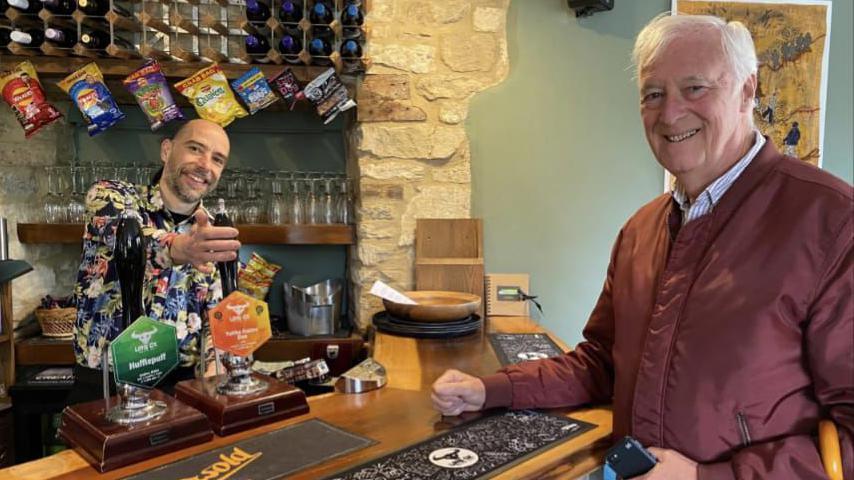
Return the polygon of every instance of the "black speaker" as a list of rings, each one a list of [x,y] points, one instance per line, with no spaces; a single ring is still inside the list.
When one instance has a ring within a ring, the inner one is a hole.
[[[592,15],[593,13],[612,10],[614,5],[614,0],[567,0],[568,6],[575,11],[577,17],[586,17]]]

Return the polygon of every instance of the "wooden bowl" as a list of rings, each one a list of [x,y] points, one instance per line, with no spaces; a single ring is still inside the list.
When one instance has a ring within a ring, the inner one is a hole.
[[[481,303],[481,297],[468,293],[448,291],[411,291],[403,293],[419,304],[413,305],[396,303],[383,299],[384,306],[389,314],[400,319],[428,322],[444,322],[464,319],[476,312]]]

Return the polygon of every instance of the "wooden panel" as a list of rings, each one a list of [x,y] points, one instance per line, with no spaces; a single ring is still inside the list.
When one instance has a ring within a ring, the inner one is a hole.
[[[416,258],[455,257],[478,258],[483,257],[482,246],[482,219],[416,219]]]
[[[484,298],[484,279],[482,219],[418,219],[416,226],[416,248],[415,285],[417,290],[445,290],[471,293]],[[484,309],[483,302],[478,310],[478,314],[483,316]]]
[[[16,365],[74,365],[75,359],[71,339],[51,339],[43,337],[36,337],[17,342],[15,348]]]
[[[0,341],[0,363],[2,363],[3,380],[8,388],[15,383],[14,344],[8,337],[11,334],[13,326],[12,293],[11,282],[5,282],[0,285],[0,321],[2,321],[2,332],[8,339]]]
[[[354,227],[349,225],[262,225],[237,225],[240,232],[239,240],[245,244],[290,244],[313,245],[318,244],[349,245],[355,242]],[[82,240],[83,224],[29,224],[19,223],[17,227],[19,242],[26,244],[59,243],[70,244],[79,244]]]

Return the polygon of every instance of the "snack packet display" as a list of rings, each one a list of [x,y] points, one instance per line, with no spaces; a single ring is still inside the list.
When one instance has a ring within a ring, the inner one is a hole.
[[[201,70],[190,77],[174,85],[181,94],[187,97],[194,106],[200,117],[216,123],[223,127],[228,125],[235,119],[249,115],[237,101],[222,70],[216,63]]]
[[[168,122],[175,120],[182,120],[184,117],[180,109],[176,104],[171,94],[165,77],[162,73],[159,63],[153,59],[146,63],[123,80],[123,85],[133,95],[149,122],[152,131],[156,130]]]
[[[292,110],[296,100],[296,95],[300,92],[300,88],[296,78],[290,68],[285,68],[282,72],[273,77],[270,82],[275,90],[280,94],[284,101],[288,103]]]
[[[62,117],[62,115],[57,109],[47,102],[45,94],[38,79],[36,72],[31,62],[26,61],[17,65],[14,70],[0,76],[0,90],[5,101],[9,104],[22,127],[26,138],[29,138],[45,126]]]
[[[347,90],[332,67],[307,84],[304,90],[295,95],[297,99],[306,98],[310,100],[323,120],[323,124],[328,124],[340,113],[356,106],[355,101],[349,98]]]
[[[93,136],[99,134],[111,127],[124,118],[125,114],[120,110],[114,100],[112,95],[104,83],[103,75],[95,62],[91,62],[68,76],[57,84],[70,96],[82,113],[87,125],[88,135]]]
[[[250,259],[246,264],[244,268],[240,269],[238,277],[238,289],[254,298],[261,300],[265,299],[276,274],[283,267],[269,262],[253,251]]]
[[[258,67],[252,67],[245,73],[231,83],[233,89],[237,92],[252,115],[276,102],[278,99],[271,89],[266,79],[261,71]]]

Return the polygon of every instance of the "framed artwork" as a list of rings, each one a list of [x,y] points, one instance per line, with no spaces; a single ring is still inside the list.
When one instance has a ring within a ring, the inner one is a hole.
[[[832,2],[828,0],[672,0],[672,14],[701,14],[717,16],[727,21],[737,20],[743,23],[752,34],[759,62],[757,91],[754,103],[754,114],[756,127],[784,153],[821,167],[822,163]],[[665,190],[669,191],[673,183],[672,177],[665,171]]]

